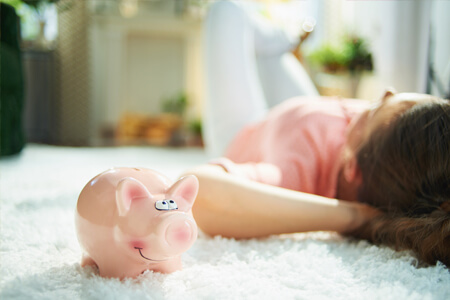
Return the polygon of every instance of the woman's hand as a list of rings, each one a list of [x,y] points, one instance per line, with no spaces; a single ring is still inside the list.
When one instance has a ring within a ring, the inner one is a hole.
[[[360,203],[354,203],[354,211],[353,222],[349,224],[348,228],[340,233],[344,234],[355,231],[358,228],[374,218],[384,214],[383,212],[369,205]]]

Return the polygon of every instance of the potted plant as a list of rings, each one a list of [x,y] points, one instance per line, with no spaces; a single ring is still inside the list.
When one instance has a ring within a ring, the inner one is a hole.
[[[363,38],[355,36],[345,36],[337,44],[325,43],[310,53],[308,57],[310,64],[320,72],[336,76],[347,77],[350,82],[350,96],[354,97],[361,77],[364,72],[369,72],[373,71],[373,62],[372,55],[368,47],[366,42]],[[317,84],[320,86],[320,82]]]

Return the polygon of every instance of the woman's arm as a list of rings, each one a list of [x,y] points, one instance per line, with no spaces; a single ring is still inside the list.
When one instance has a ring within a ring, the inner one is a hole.
[[[193,208],[193,213],[197,223],[204,232],[211,235],[221,235],[226,237],[245,238],[260,237],[275,234],[314,231],[327,231],[348,232],[363,224],[367,219],[377,214],[376,210],[366,205],[362,204],[336,200],[268,185],[240,178],[227,173],[222,167],[214,165],[204,165],[188,171],[186,174],[193,174],[199,179],[200,187],[198,195]]]

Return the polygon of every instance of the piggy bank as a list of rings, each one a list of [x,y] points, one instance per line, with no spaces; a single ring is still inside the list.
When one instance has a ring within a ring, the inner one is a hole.
[[[195,176],[189,175],[180,179],[173,184],[167,177],[153,170],[138,168],[113,168],[100,174],[88,182],[79,195],[75,216],[76,229],[79,242],[84,251],[81,262],[81,266],[94,265],[98,267],[100,276],[121,278],[137,276],[146,270],[168,273],[181,269],[181,254],[190,248],[197,238],[197,226],[192,214],[191,209],[198,191],[198,181]]]

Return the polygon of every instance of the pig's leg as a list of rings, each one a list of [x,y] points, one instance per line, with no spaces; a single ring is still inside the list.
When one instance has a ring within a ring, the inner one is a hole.
[[[146,268],[141,266],[137,267],[132,265],[119,265],[108,263],[109,264],[104,263],[100,263],[99,266],[99,274],[101,277],[110,278],[118,278],[122,280],[122,279],[129,278],[135,278],[141,274],[146,270]]]
[[[88,255],[85,253],[83,253],[81,261],[81,265],[82,267],[89,266],[95,266],[97,265],[93,259]]]
[[[181,256],[178,256],[168,261],[160,263],[161,264],[156,265],[151,268],[154,271],[164,273],[166,274],[175,272],[176,271],[182,270],[182,267]]]

